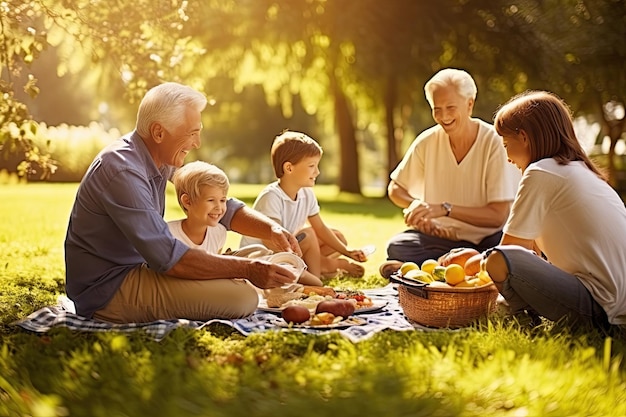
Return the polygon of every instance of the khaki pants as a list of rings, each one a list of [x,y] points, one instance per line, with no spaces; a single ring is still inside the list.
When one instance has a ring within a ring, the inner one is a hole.
[[[179,318],[204,321],[216,318],[232,319],[250,316],[255,310],[258,303],[258,294],[254,286],[244,279],[227,279],[193,280],[181,279],[157,273],[143,264],[128,273],[119,289],[111,300],[105,307],[94,314],[95,318],[113,323],[147,322]]]

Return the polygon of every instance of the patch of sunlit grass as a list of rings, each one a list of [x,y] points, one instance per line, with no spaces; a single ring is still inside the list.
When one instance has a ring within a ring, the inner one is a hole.
[[[355,416],[451,416],[626,416],[626,370],[622,362],[626,349],[626,337],[618,333],[612,339],[600,332],[572,332],[547,323],[533,331],[518,323],[494,317],[482,323],[462,330],[385,331],[355,345],[337,333],[314,335],[291,332],[269,331],[244,337],[231,327],[216,323],[199,330],[177,329],[157,343],[141,332],[82,333],[60,328],[38,336],[9,325],[38,308],[52,304],[64,288],[62,244],[76,184],[32,184],[0,187],[0,257],[3,263],[0,274],[0,415],[90,415],[227,416],[231,415],[308,417],[330,415]],[[356,245],[375,243],[378,257],[383,253],[385,240],[401,226],[401,215],[386,201],[336,194],[336,189],[318,186],[323,217],[330,225],[339,225]],[[374,273],[376,265],[368,262],[366,278],[331,281],[331,285],[376,286],[387,284]],[[231,195],[252,199],[263,186],[233,186]],[[168,216],[179,216],[174,196],[168,191]]]

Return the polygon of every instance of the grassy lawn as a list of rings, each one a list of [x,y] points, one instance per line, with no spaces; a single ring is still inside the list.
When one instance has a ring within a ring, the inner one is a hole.
[[[410,332],[386,331],[356,345],[335,334],[317,335],[270,332],[244,337],[226,326],[214,326],[201,330],[177,329],[159,343],[140,333],[79,333],[60,328],[40,337],[9,324],[46,305],[53,304],[64,289],[63,238],[77,184],[0,185],[0,416],[344,416],[626,416],[626,375],[623,359],[626,348],[624,336],[571,332],[548,323],[533,331],[514,321],[496,317],[460,331]],[[374,243],[378,249],[366,264],[366,278],[349,280],[353,287],[377,287],[387,283],[377,275],[377,266],[385,257],[385,241],[402,228],[401,214],[385,199],[337,195],[335,187],[317,186],[325,223],[342,228],[354,247]],[[230,193],[251,204],[261,186],[233,185]],[[170,188],[166,219],[179,218],[181,214]],[[237,247],[238,236],[231,235],[228,244]]]

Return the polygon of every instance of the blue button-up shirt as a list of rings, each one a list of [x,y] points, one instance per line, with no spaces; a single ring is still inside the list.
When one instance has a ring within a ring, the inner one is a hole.
[[[89,317],[108,303],[130,270],[144,263],[157,272],[166,272],[175,265],[189,248],[172,236],[164,219],[166,184],[176,168],[165,165],[158,169],[143,141],[134,131],[130,136],[124,137],[107,147],[95,158],[81,182],[71,213],[65,241],[66,289],[68,296],[74,301],[78,314]],[[244,203],[234,199],[228,199],[226,214],[221,222],[229,230],[232,216]]]

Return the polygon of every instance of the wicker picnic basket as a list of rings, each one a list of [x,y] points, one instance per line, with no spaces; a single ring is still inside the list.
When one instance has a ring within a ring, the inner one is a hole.
[[[451,287],[437,287],[408,282],[404,280],[398,280],[399,303],[407,317],[419,324],[430,327],[445,328],[457,328],[467,326],[472,322],[494,311],[498,294],[498,290],[493,283],[486,285],[472,288],[466,287],[457,288]]]

